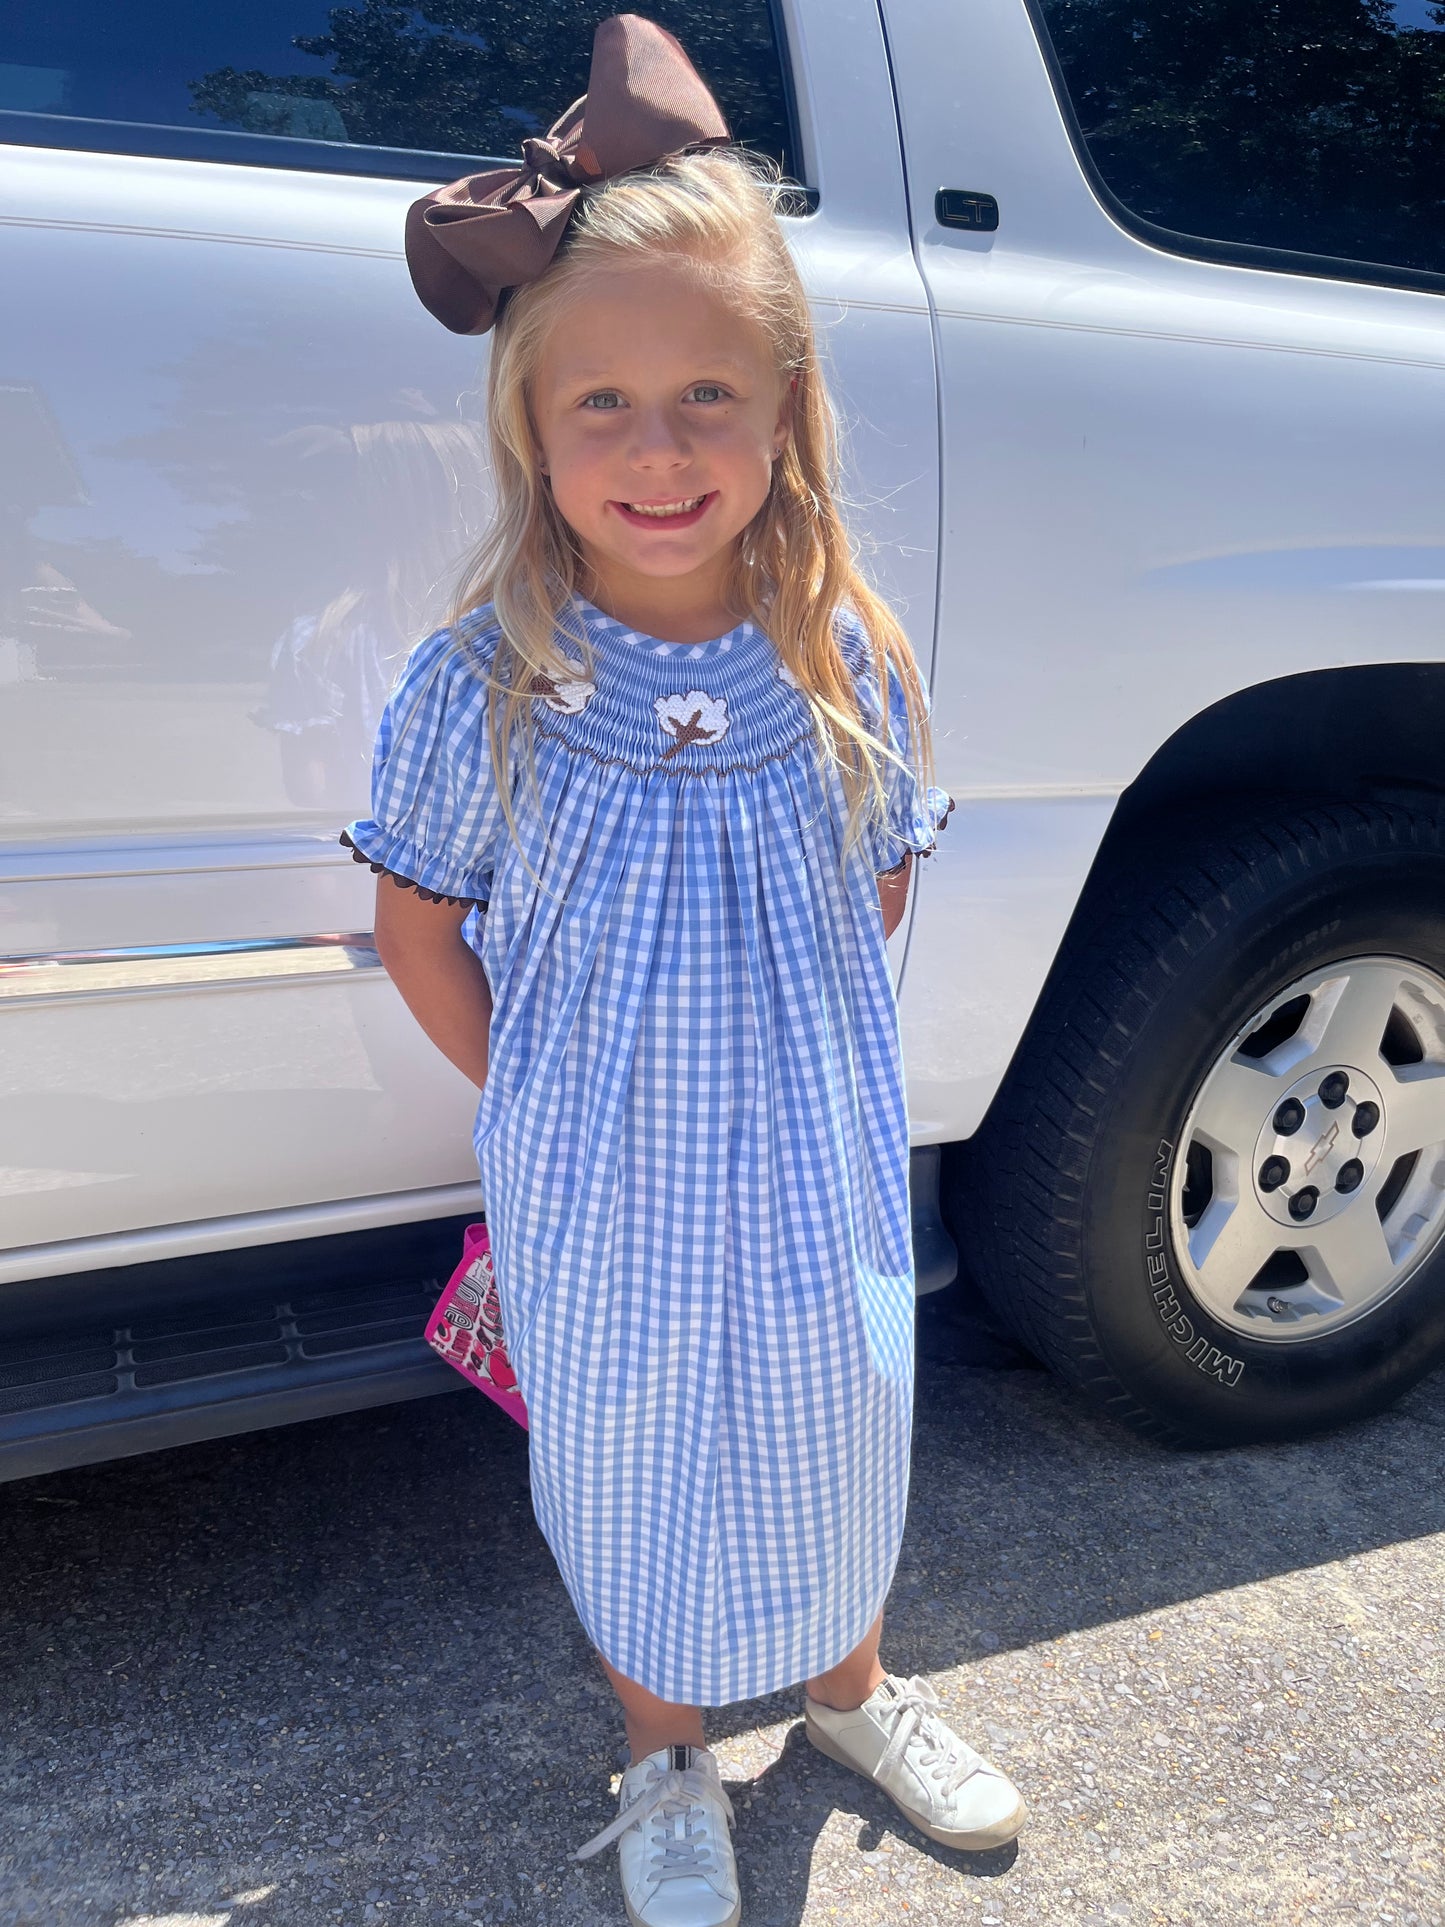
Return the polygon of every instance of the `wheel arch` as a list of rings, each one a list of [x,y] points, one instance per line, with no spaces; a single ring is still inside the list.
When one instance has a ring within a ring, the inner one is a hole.
[[[1083,893],[1121,844],[1136,845],[1159,819],[1223,798],[1258,793],[1294,798],[1328,796],[1341,800],[1381,802],[1407,791],[1445,791],[1445,662],[1358,665],[1289,675],[1237,690],[1192,716],[1161,744],[1122,793]]]
[[[1445,795],[1445,666],[1445,661],[1354,665],[1287,675],[1236,690],[1189,717],[1157,749],[1121,793],[1003,1078],[974,1136],[982,1141],[1036,1023],[1074,951],[1109,907],[1116,885],[1152,850],[1157,852],[1172,825],[1203,807],[1236,807],[1247,797],[1287,802],[1322,800],[1384,802],[1423,792]]]

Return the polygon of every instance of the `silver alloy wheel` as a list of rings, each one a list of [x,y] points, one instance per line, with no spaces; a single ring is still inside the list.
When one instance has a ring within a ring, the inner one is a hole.
[[[1445,977],[1405,958],[1367,956],[1318,968],[1280,992],[1235,1035],[1206,1077],[1185,1122],[1169,1194],[1174,1251],[1187,1284],[1217,1322],[1257,1340],[1306,1342],[1362,1318],[1402,1285],[1432,1251],[1445,1228]]]

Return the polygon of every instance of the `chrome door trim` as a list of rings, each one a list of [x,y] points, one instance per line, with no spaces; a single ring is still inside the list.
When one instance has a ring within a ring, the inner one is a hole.
[[[0,1006],[38,999],[65,999],[95,995],[307,980],[378,971],[382,967],[371,931],[292,937],[240,939],[168,945],[0,956]]]

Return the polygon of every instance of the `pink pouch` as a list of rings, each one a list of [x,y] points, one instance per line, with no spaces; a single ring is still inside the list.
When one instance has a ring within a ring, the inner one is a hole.
[[[473,1386],[489,1397],[527,1430],[528,1417],[505,1346],[488,1229],[484,1222],[465,1227],[462,1258],[428,1321],[425,1332],[426,1341]]]

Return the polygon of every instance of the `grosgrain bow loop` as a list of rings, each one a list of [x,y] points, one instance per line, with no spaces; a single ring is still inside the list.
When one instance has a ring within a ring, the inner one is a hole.
[[[583,187],[654,163],[691,145],[726,143],[731,137],[720,108],[672,34],[636,15],[614,15],[600,22],[594,37],[588,89],[543,136],[524,139],[521,164],[465,177],[414,202],[406,219],[406,255],[415,290],[428,310],[453,333],[482,334],[494,324],[503,292],[539,278],[553,260]]]

